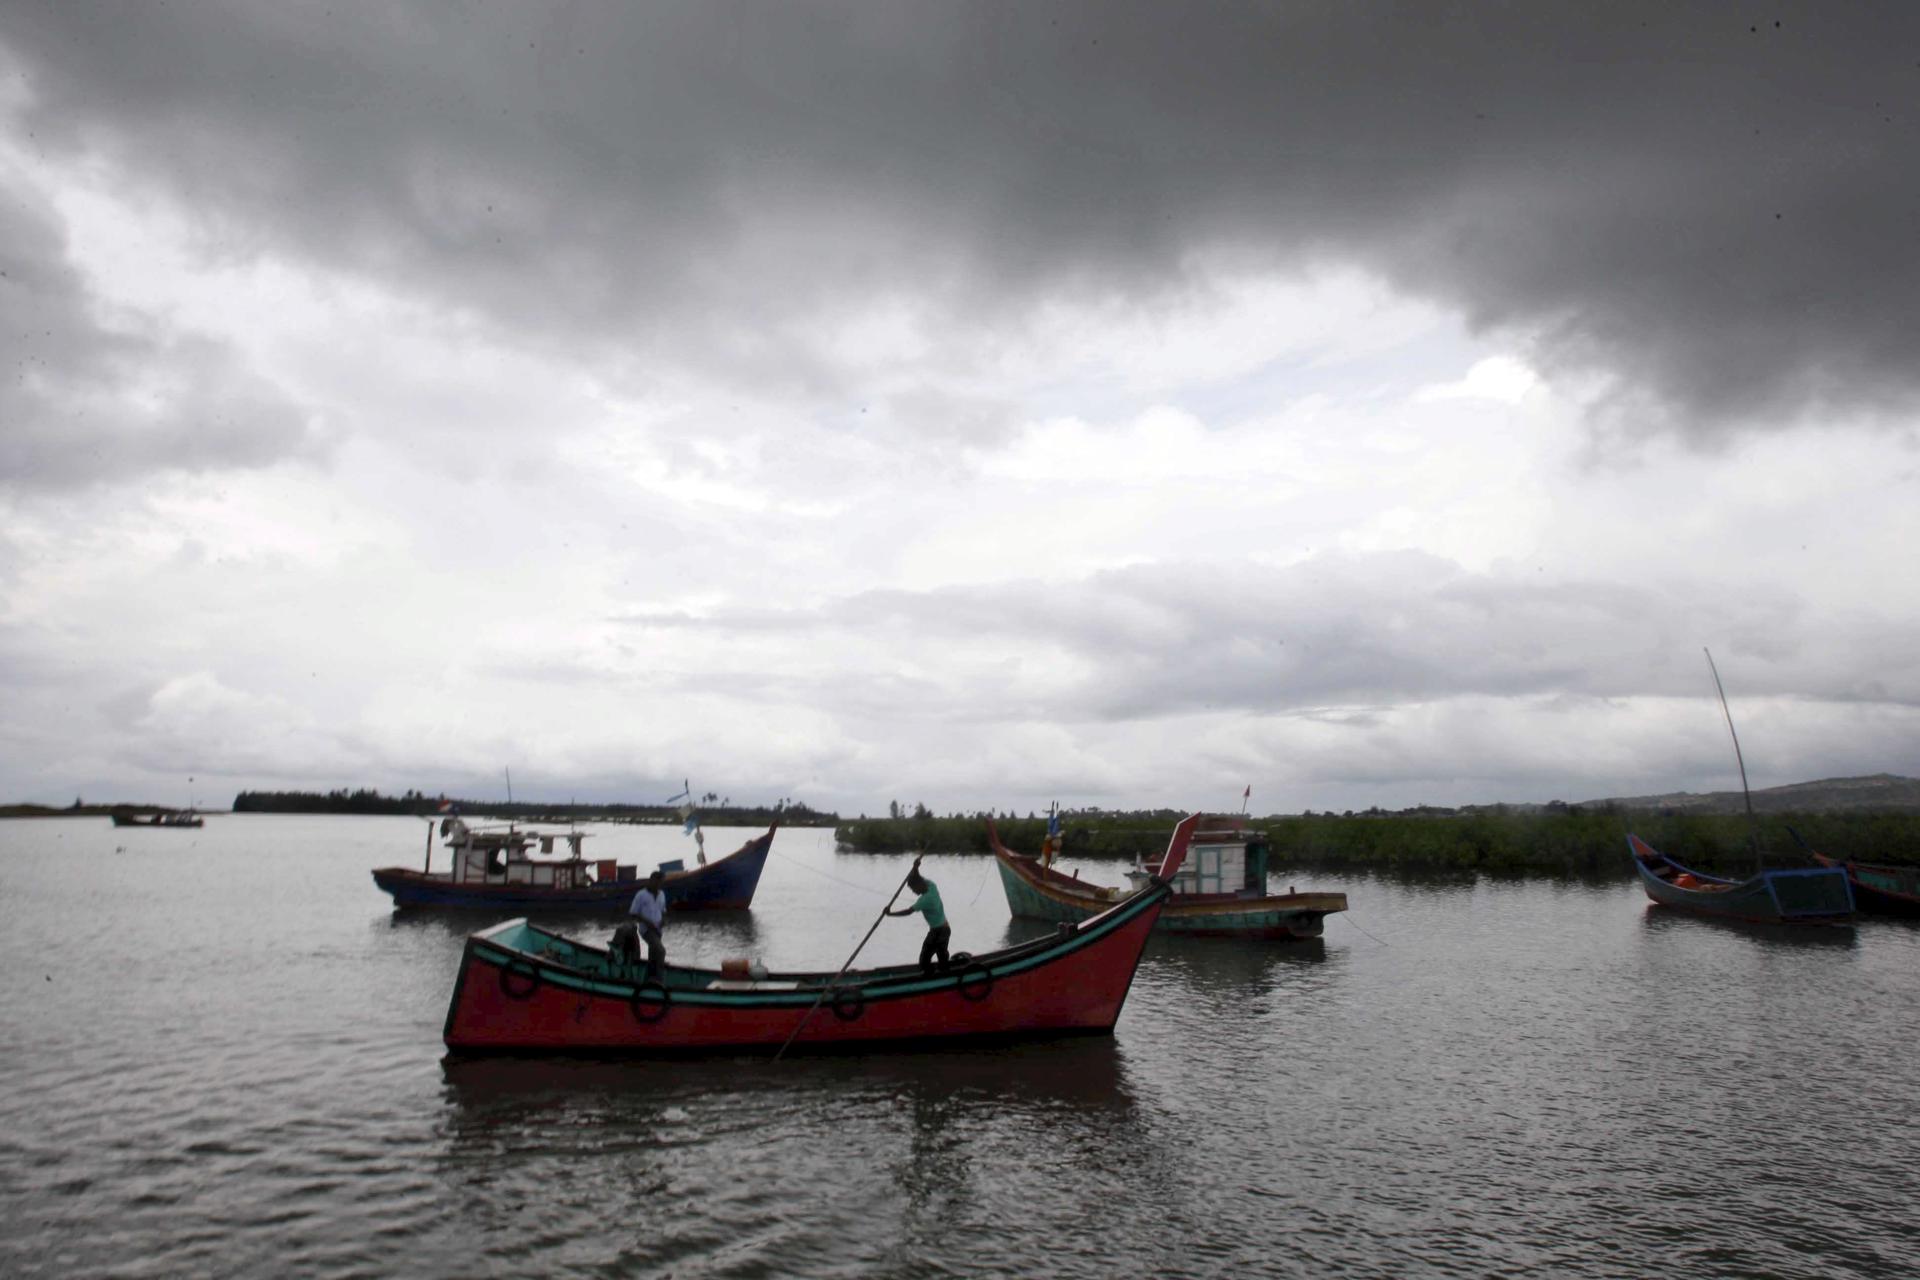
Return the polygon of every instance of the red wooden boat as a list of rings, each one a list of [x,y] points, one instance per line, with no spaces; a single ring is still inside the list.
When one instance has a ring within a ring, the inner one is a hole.
[[[641,981],[642,968],[621,966],[606,951],[515,920],[469,936],[448,1010],[443,1039],[455,1053],[544,1052],[659,1054],[827,1049],[849,1050],[1111,1032],[1124,1003],[1138,960],[1178,871],[1198,817],[1178,825],[1154,883],[1083,923],[1063,923],[1055,933],[1014,947],[970,957],[957,953],[949,970],[926,974],[916,964],[843,972],[777,973],[733,961],[716,971],[666,965],[660,979]]]

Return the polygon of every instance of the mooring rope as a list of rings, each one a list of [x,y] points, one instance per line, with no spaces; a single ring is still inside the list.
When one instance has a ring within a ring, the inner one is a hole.
[[[1390,944],[1372,934],[1357,923],[1351,916],[1351,912],[1338,913],[1343,922],[1349,925],[1382,946],[1389,946]]]
[[[873,886],[857,883],[818,869],[798,860],[790,858],[775,850],[769,850],[773,856],[810,873],[844,886],[877,896],[877,890]]]
[[[997,862],[990,859],[988,867],[983,873],[980,883],[969,903],[970,906],[977,902],[992,871],[996,869]]]

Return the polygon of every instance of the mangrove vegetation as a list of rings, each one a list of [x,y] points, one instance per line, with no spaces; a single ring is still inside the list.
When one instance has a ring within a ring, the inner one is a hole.
[[[1629,831],[1686,865],[1735,877],[1755,869],[1755,827],[1742,815],[1560,806],[1522,810],[1496,806],[1481,809],[1267,816],[1245,820],[1270,838],[1276,872],[1289,868],[1335,871],[1483,872],[1509,875],[1632,876],[1626,838]],[[1920,814],[1842,812],[1762,815],[1757,826],[1759,860],[1768,868],[1813,866],[1799,840],[1831,856],[1883,863],[1920,863]],[[1182,815],[1169,810],[1121,813],[1079,811],[1062,816],[1063,861],[1151,861],[1164,850],[1171,828]],[[838,824],[835,835],[841,847],[852,852],[988,852],[987,813],[944,817],[863,818]],[[1047,828],[1045,817],[994,817],[1003,843],[1020,853],[1036,851]]]

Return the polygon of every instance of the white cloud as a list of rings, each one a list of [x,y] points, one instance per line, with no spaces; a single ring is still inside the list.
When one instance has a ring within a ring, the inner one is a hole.
[[[1416,400],[1479,399],[1515,405],[1541,384],[1536,373],[1520,360],[1508,355],[1495,355],[1477,361],[1460,380],[1425,387],[1416,396]]]
[[[644,795],[689,774],[742,799],[787,794],[857,812],[896,798],[934,804],[1183,803],[1255,784],[1256,800],[1293,808],[1586,796],[1724,782],[1699,649],[1712,644],[1774,777],[1912,768],[1920,582],[1889,551],[1920,541],[1915,437],[1896,412],[1912,372],[1871,342],[1851,361],[1839,337],[1905,331],[1900,279],[1856,317],[1769,310],[1724,341],[1683,326],[1753,311],[1663,269],[1663,249],[1583,220],[1634,212],[1647,192],[1568,206],[1525,130],[1499,146],[1434,123],[1435,164],[1363,127],[1313,144],[1212,111],[1243,101],[1207,80],[1139,115],[1167,61],[1156,43],[1138,101],[1081,80],[1110,116],[1031,83],[1064,150],[957,119],[925,75],[920,27],[866,29],[870,56],[825,87],[775,36],[816,51],[810,28],[757,27],[717,71],[692,19],[673,58],[613,37],[568,71],[579,98],[553,101],[514,64],[477,81],[499,14],[484,14],[409,74],[396,71],[434,23],[351,20],[310,50],[242,6],[224,28],[152,11],[124,56],[162,68],[173,39],[262,55],[204,58],[212,81],[100,79],[101,46],[62,44],[53,10],[9,29],[19,76],[0,79],[5,312],[23,337],[0,465],[0,659],[12,713],[0,733],[0,799],[110,790],[162,799],[185,773],[221,784],[448,788],[511,768],[534,794]],[[1862,379],[1828,421],[1795,414],[1835,371]],[[331,86],[322,111],[271,87],[290,65]],[[699,140],[636,106],[705,103]],[[1685,148],[1652,156],[1649,192],[1669,191]],[[1278,91],[1346,102],[1309,67]],[[421,111],[423,85],[495,111]],[[1595,434],[1589,401],[1610,390],[1617,431]],[[1204,20],[1203,47],[1228,50],[1233,17]],[[1773,244],[1771,227],[1745,227],[1736,263]],[[1742,391],[1732,352],[1771,358]],[[1131,120],[1133,150],[1092,145]]]

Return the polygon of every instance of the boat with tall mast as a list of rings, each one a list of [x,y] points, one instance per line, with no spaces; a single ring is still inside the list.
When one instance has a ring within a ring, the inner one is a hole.
[[[1708,916],[1767,924],[1798,923],[1852,925],[1856,908],[1854,893],[1844,872],[1828,865],[1809,869],[1766,869],[1762,864],[1758,831],[1742,755],[1723,687],[1709,651],[1704,650],[1733,743],[1743,791],[1756,873],[1745,879],[1726,878],[1691,869],[1661,853],[1632,833],[1626,837],[1635,870],[1648,897],[1658,904]]]

